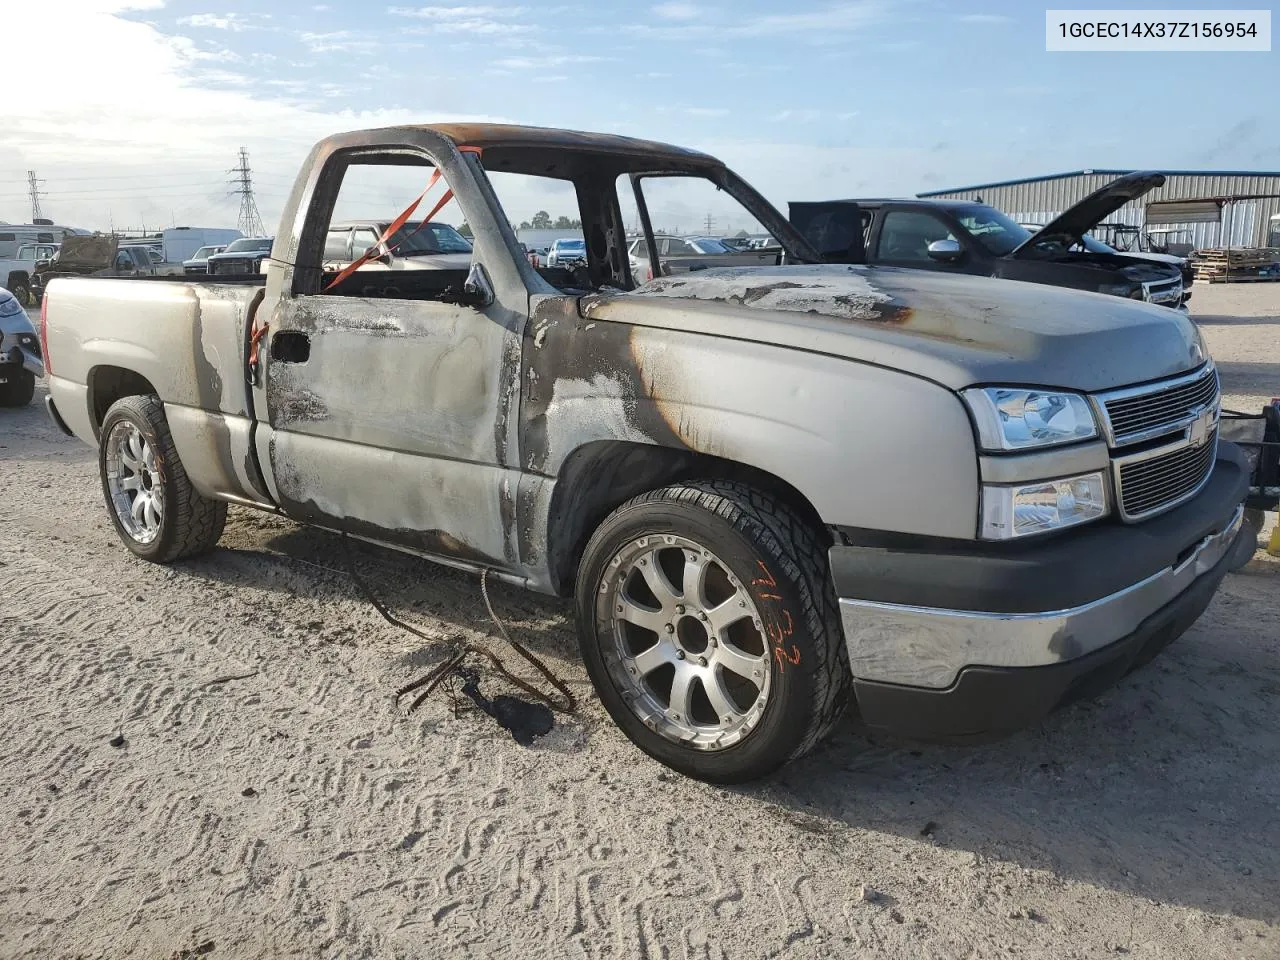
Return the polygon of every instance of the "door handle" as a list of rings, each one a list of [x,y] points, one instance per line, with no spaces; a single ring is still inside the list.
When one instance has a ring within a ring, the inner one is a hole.
[[[273,335],[271,343],[271,358],[277,361],[287,363],[304,363],[309,360],[310,350],[310,338],[305,334],[294,331],[282,331]]]

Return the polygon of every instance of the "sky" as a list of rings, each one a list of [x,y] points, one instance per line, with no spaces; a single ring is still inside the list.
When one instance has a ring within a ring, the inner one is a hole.
[[[719,0],[692,2],[514,0],[322,4],[281,0],[63,0],[12,4],[6,15],[5,63],[11,78],[0,140],[0,221],[28,222],[27,170],[41,178],[43,214],[59,223],[90,228],[235,225],[239,205],[227,182],[241,145],[249,151],[259,209],[270,230],[311,144],[333,132],[393,124],[467,118],[623,133],[695,147],[721,157],[785,211],[786,201],[844,196],[893,195],[1085,168],[1280,170],[1280,128],[1273,114],[1280,53],[1046,53],[1043,5],[1007,0],[966,3],[937,0]],[[502,198],[517,223],[556,199],[517,190]]]

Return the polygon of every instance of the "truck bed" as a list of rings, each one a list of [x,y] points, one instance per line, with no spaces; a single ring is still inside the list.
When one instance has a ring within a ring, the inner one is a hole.
[[[153,392],[162,399],[176,447],[202,492],[262,500],[250,455],[254,406],[246,374],[251,316],[261,296],[264,277],[212,281],[148,277],[146,284],[123,278],[57,278],[47,287],[45,309],[51,393],[57,397],[60,415],[76,437],[95,444],[97,427],[106,411],[89,398],[98,394],[89,387],[126,375],[146,381],[136,392]]]

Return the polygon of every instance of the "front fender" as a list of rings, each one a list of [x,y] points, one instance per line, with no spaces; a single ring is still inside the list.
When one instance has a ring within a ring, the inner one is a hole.
[[[930,381],[880,367],[779,346],[671,330],[564,317],[536,324],[525,379],[523,448],[526,469],[556,477],[569,454],[585,444],[605,440],[624,440],[698,452],[754,467],[782,479],[804,495],[827,524],[959,539],[974,538],[978,503],[978,463],[970,421],[957,394]]]

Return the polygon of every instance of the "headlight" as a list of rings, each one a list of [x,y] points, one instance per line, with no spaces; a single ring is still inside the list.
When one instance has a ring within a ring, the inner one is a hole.
[[[999,387],[965,389],[962,394],[974,416],[982,449],[989,451],[1007,451],[1049,446],[1089,439],[1097,436],[1097,427],[1089,403],[1083,396],[1072,393]]]
[[[9,295],[0,297],[0,316],[7,317],[16,316],[24,312],[21,305],[16,297]]]
[[[1014,486],[984,486],[982,492],[982,516],[981,535],[983,539],[1009,539],[1054,531],[1091,521],[1105,516],[1109,510],[1103,472],[1096,472],[1073,477]]]
[[[1145,298],[1143,286],[1130,283],[1118,283],[1116,284],[1103,284],[1099,286],[1097,293],[1141,300]]]

